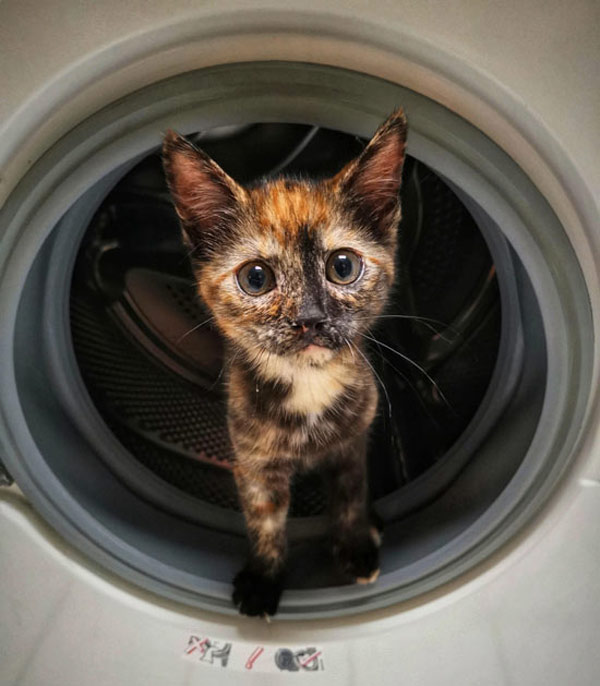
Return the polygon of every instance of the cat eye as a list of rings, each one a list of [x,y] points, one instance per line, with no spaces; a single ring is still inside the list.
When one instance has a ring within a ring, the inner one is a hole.
[[[249,295],[256,296],[262,295],[273,289],[275,285],[275,279],[272,269],[265,264],[260,262],[249,262],[240,269],[237,274],[237,281],[242,290]]]
[[[363,264],[361,257],[351,250],[347,249],[341,249],[332,253],[329,257],[326,264],[326,275],[328,279],[334,283],[341,285],[347,285],[357,280],[361,273]]]

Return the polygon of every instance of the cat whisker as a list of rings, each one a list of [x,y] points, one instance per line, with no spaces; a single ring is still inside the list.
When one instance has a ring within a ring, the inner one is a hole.
[[[384,347],[400,357],[420,371],[436,390],[440,397],[444,402],[448,408],[454,411],[451,405],[441,390],[439,386],[423,367],[409,357],[388,345],[372,337],[365,334],[358,334],[361,336],[371,341]]]
[[[392,318],[411,319],[424,326],[435,334],[434,335],[450,345],[453,341],[453,340],[444,335],[439,329],[431,323],[431,321],[435,322],[451,331],[456,338],[460,338],[463,334],[452,327],[444,325],[436,320],[431,320],[427,317],[423,317],[407,315],[380,315],[380,319],[387,318],[385,319]]]
[[[389,365],[406,383],[410,386],[412,390],[416,392],[416,390],[410,382],[408,375],[401,371],[386,358],[381,351],[380,342],[376,342],[379,349],[377,353],[383,362],[385,364]]]
[[[437,422],[427,407],[417,389],[407,374],[401,371],[384,356],[381,350],[382,343],[379,341],[375,341],[378,348],[378,354],[384,363],[390,366],[404,381],[409,387],[415,395],[426,413],[435,424]]]
[[[216,317],[212,316],[192,328],[177,339],[176,344],[178,344],[188,336],[192,333],[211,321]]]
[[[348,346],[349,349],[351,353],[353,361],[354,363],[355,359],[354,352],[349,340],[348,339],[344,337],[344,340]]]
[[[421,321],[417,323],[420,323],[435,334],[434,338],[438,338],[449,344],[453,343],[452,339],[445,336],[435,327],[431,324],[425,321]],[[456,336],[458,337],[463,334],[457,333]]]
[[[223,375],[225,367],[224,363],[221,367],[219,372],[216,378],[213,383],[209,386],[209,390],[213,390],[219,382]]]
[[[382,353],[379,347],[378,355],[386,366],[387,365],[398,374],[401,378],[408,386],[414,394],[426,414],[433,423],[437,423],[434,417],[429,409],[415,386],[411,381],[408,375],[400,370],[387,359]]]
[[[407,375],[402,372],[389,362],[389,361],[379,350],[378,354],[385,365],[389,365],[408,385],[415,395],[429,417],[433,420],[417,390],[410,381]],[[404,451],[401,449],[394,452],[398,458],[403,478],[407,481],[409,480],[409,476]],[[395,433],[391,430],[391,438],[394,442]]]
[[[213,390],[219,382],[223,375],[226,366],[228,362],[224,361],[216,378],[214,382],[210,385],[209,390]],[[228,363],[230,367],[231,367],[241,352],[238,350],[232,358]]]
[[[348,341],[349,345],[355,349],[361,356],[373,372],[375,376],[379,382],[385,395],[387,401],[388,409],[388,415],[391,422],[392,420],[392,410],[391,401],[387,390],[380,376],[375,369],[368,359],[363,353],[358,346],[354,346]]]
[[[414,315],[404,314],[385,314],[377,316],[377,319],[408,319],[417,321],[427,327],[443,340],[449,343],[452,341],[443,335],[440,330],[433,326],[435,324],[453,333],[457,338],[463,336],[463,333],[445,322],[432,318]]]

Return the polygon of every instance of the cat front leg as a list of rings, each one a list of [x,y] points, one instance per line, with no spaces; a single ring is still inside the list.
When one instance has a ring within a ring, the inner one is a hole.
[[[238,463],[233,470],[246,523],[250,545],[250,556],[246,565],[234,578],[233,602],[239,607],[240,613],[251,616],[275,615],[283,588],[283,576],[286,552],[286,522],[290,499],[290,485],[291,471],[286,464],[275,461],[253,459],[251,464]]]
[[[372,521],[369,515],[366,466],[366,436],[363,436],[352,445],[343,448],[331,456],[329,469],[330,483],[330,508],[334,541],[333,550],[336,561],[342,572],[355,583],[364,584],[374,582],[379,574],[379,549],[381,538],[380,530]]]

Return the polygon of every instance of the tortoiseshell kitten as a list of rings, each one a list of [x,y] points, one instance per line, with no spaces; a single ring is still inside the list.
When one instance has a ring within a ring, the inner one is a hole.
[[[251,544],[250,560],[235,578],[233,599],[243,615],[274,615],[281,595],[286,548],[285,526],[290,498],[290,480],[296,470],[318,467],[329,473],[335,556],[349,579],[359,583],[373,582],[379,574],[378,533],[371,525],[367,506],[366,449],[369,429],[378,407],[377,383],[363,350],[362,336],[384,307],[395,272],[396,233],[400,215],[399,192],[405,150],[406,120],[399,109],[382,124],[364,151],[332,178],[318,182],[281,178],[243,189],[203,152],[170,130],[165,137],[163,152],[165,173],[193,264],[199,291],[227,342],[228,394],[228,425],[235,456],[234,474]]]

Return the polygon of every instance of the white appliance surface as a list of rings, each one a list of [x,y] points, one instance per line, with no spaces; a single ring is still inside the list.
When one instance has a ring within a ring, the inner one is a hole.
[[[415,2],[308,0],[302,3],[243,0],[203,3],[180,0],[29,1],[5,0],[0,5],[0,204],[43,152],[84,117],[127,93],[172,74],[226,62],[281,59],[338,65],[396,81],[438,100],[484,131],[522,166],[546,197],[563,224],[582,266],[598,331],[600,246],[597,222],[600,175],[600,5],[593,0],[508,0],[492,3],[472,0]],[[407,604],[335,620],[271,622],[213,614],[176,605],[145,592],[96,567],[63,541],[34,511],[16,487],[0,489],[0,683],[7,686],[80,686],[286,683],[459,685],[590,686],[600,681],[600,448],[598,400],[592,397],[574,465],[542,514],[499,554],[455,584]],[[286,648],[296,671],[277,668],[276,653]],[[596,359],[593,385],[598,388]]]

